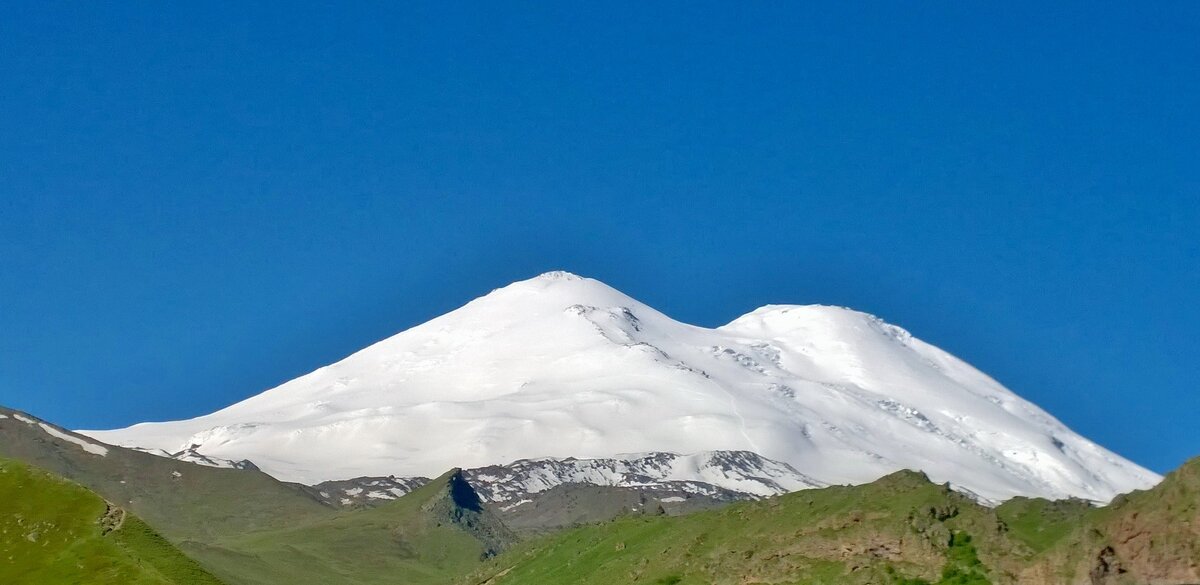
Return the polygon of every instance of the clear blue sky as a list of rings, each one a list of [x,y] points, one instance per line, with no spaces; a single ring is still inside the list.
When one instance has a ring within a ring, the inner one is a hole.
[[[178,3],[4,3],[0,15],[0,401],[74,428],[94,428],[201,415],[316,368],[511,281],[559,268],[598,278],[683,321],[716,326],[765,303],[830,303],[873,312],[968,360],[1085,435],[1159,472],[1200,453],[1200,307],[1200,3],[1161,3],[963,6],[958,2],[812,5],[550,3],[497,6],[440,2],[412,6],[279,4],[204,8]]]

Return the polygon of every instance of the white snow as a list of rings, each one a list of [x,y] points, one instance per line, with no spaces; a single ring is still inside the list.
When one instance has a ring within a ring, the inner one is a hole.
[[[62,432],[47,424],[38,422],[38,425],[47,433],[59,439],[78,445],[86,452],[101,456],[107,456],[108,448],[91,443],[81,438]]]
[[[677,496],[672,496],[670,497],[666,497],[659,500],[662,503],[670,503],[681,502],[686,501],[686,498]]]
[[[1160,477],[1072,432],[1053,417],[964,362],[872,316],[840,307],[780,305],[762,307],[714,330],[680,323],[597,281],[565,273],[550,273],[496,290],[459,309],[391,337],[335,363],[212,414],[185,421],[140,424],[121,430],[85,432],[108,443],[176,451],[194,444],[205,456],[250,460],[279,479],[313,484],[328,479],[395,474],[436,477],[451,467],[473,468],[538,457],[609,457],[621,453],[747,450],[786,464],[824,483],[863,483],[904,467],[923,470],[936,482],[949,481],[992,501],[1020,495],[1108,500],[1118,493],[1154,485]]]
[[[13,416],[16,420],[23,422],[27,424],[37,424],[39,421],[23,416],[24,415],[14,413]]]
[[[5,419],[9,418],[8,415],[7,415],[0,413],[0,419]]]
[[[502,511],[508,511],[524,504],[533,502],[529,499],[523,499],[509,505],[501,506],[499,509]]]
[[[172,454],[162,449],[149,448],[133,447],[133,449],[139,451],[161,457],[169,458],[173,458]]]

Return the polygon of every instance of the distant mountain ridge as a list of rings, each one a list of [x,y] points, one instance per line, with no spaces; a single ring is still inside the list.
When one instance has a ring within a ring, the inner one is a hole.
[[[577,458],[521,460],[508,464],[461,470],[463,477],[479,494],[482,500],[504,513],[536,501],[539,496],[560,487],[587,486],[628,489],[644,493],[651,501],[670,503],[699,498],[706,502],[725,502],[756,499],[824,485],[801,474],[786,464],[770,460],[753,453],[720,451],[685,455],[666,453],[627,454],[611,458],[581,459]],[[333,507],[369,507],[399,498],[429,482],[429,478],[388,476],[355,478],[323,482],[312,486],[313,494]]]
[[[604,460],[529,460],[473,471],[480,485],[505,486],[490,497],[515,503],[488,502],[468,479],[472,471],[454,469],[397,499],[351,510],[325,505],[310,486],[282,483],[257,470],[203,465],[97,442],[22,412],[0,408],[0,518],[6,519],[0,546],[14,563],[0,563],[4,583],[88,582],[97,583],[211,583],[213,576],[232,585],[386,584],[475,585],[638,582],[722,584],[792,582],[867,584],[1182,585],[1200,581],[1200,458],[1189,461],[1150,490],[1122,494],[1102,508],[1083,501],[1015,498],[990,508],[915,471],[900,471],[865,485],[817,487],[763,499],[675,491],[672,473],[693,466],[712,474],[754,479],[748,486],[784,486],[775,463],[741,451],[686,456],[658,453]],[[405,484],[404,478],[366,478],[378,489]],[[154,532],[162,534],[200,567],[175,553]],[[593,485],[576,481],[640,484],[640,488]],[[126,570],[141,570],[148,579],[134,580]],[[124,509],[153,521],[146,527]],[[26,482],[29,472],[50,481]]]
[[[506,286],[449,313],[380,342],[335,363],[212,414],[185,421],[141,424],[113,431],[80,431],[108,443],[174,452],[188,449],[212,459],[249,460],[277,478],[309,484],[359,477],[431,476],[451,467],[478,468],[526,459],[612,459],[622,453],[691,453],[744,450],[786,464],[818,485],[863,483],[903,468],[919,470],[993,503],[1015,496],[1076,497],[1103,503],[1119,492],[1150,487],[1162,478],[1072,432],[1054,418],[964,362],[871,315],[837,307],[780,305],[762,307],[714,330],[680,323],[597,281],[557,271]]]
[[[583,484],[600,486],[640,488],[716,497],[727,491],[742,498],[752,499],[823,486],[821,482],[805,476],[786,464],[764,458],[755,453],[743,451],[718,451],[685,455],[658,453],[620,455],[612,458],[582,459],[578,458],[522,460],[510,464],[464,470],[464,475],[486,501],[498,503],[517,503],[528,496],[565,484]]]

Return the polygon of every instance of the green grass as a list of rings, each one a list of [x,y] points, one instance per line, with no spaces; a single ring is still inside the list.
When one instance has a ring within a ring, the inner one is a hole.
[[[991,585],[986,575],[986,570],[978,557],[978,553],[970,535],[964,532],[952,532],[947,553],[946,564],[943,569],[941,578],[936,585]]]
[[[0,583],[10,584],[219,585],[219,581],[203,570],[196,562],[185,556],[134,515],[118,511],[108,516],[109,506],[102,498],[80,486],[46,472],[15,461],[0,458]],[[110,520],[106,526],[100,521],[107,516]]]
[[[1037,553],[1045,551],[1059,543],[1076,527],[1085,520],[1092,509],[1089,504],[1081,500],[1052,501],[1038,498],[1029,498],[1017,497],[1004,503],[996,509],[997,516],[1007,525],[1009,536],[1021,542]]]

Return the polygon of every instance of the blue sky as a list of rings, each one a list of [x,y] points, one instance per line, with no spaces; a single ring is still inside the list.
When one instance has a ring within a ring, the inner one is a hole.
[[[408,5],[270,6],[127,3],[117,6],[6,3],[0,15],[0,402],[73,427],[94,428],[201,415],[316,368],[512,281],[559,268],[598,278],[682,321],[715,326],[766,303],[829,303],[870,311],[966,359],[1092,439],[1160,472],[1199,454],[1200,258],[1200,5],[1193,3],[962,6],[958,3],[833,5],[556,3],[491,6],[438,2]]]

